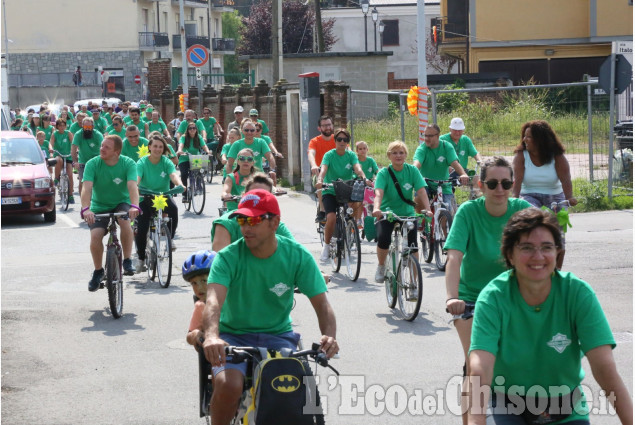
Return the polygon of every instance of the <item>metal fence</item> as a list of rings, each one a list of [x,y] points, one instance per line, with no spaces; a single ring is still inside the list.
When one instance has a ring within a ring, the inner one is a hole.
[[[462,117],[466,126],[465,134],[472,139],[477,150],[485,157],[501,155],[511,159],[521,140],[520,129],[525,122],[536,119],[543,119],[549,122],[565,146],[574,185],[582,181],[609,181],[616,188],[622,188],[632,194],[632,137],[628,143],[614,141],[614,158],[611,166],[613,179],[609,179],[610,135],[613,127],[609,123],[609,96],[596,89],[596,82],[530,86],[499,87],[453,90],[432,90],[429,100],[430,112],[429,121],[438,123],[443,133],[449,132],[448,127],[451,119],[456,116]],[[394,140],[404,140],[409,147],[410,159],[418,145],[418,117],[409,115],[406,104],[407,92],[377,92],[351,89],[349,115],[351,131],[354,140],[363,140],[369,143],[371,153],[379,163],[388,164],[385,152],[388,143]]]
[[[51,73],[29,74],[17,74],[13,73],[8,75],[8,81],[9,87],[57,87],[62,86],[69,87],[75,85],[72,79],[74,72],[68,72],[64,73]],[[98,76],[98,73],[92,72],[82,72],[82,85],[86,86],[101,85],[101,82]]]

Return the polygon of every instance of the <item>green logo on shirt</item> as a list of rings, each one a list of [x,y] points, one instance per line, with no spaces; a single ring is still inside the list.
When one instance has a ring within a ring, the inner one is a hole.
[[[280,297],[286,292],[291,289],[289,286],[281,282],[277,284],[272,288],[269,290],[274,293],[279,297]]]
[[[547,343],[547,345],[555,349],[558,353],[562,353],[571,343],[571,341],[567,336],[560,333],[557,333],[557,334],[553,336],[552,340]]]

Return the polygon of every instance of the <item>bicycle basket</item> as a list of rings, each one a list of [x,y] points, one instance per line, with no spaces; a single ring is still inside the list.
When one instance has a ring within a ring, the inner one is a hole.
[[[209,156],[207,155],[189,155],[190,170],[197,170],[205,168],[207,168],[209,163]]]
[[[353,190],[353,181],[351,180],[347,181],[343,181],[339,179],[332,182],[334,188],[336,200],[339,203],[346,203],[351,202],[351,197]]]

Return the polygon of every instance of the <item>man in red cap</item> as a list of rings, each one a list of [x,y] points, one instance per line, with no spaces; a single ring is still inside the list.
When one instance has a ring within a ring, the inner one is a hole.
[[[326,284],[311,253],[299,243],[275,234],[280,222],[280,210],[276,197],[267,190],[255,189],[244,194],[236,210],[231,214],[240,226],[243,238],[222,249],[216,256],[209,274],[206,305],[204,313],[205,340],[203,344],[206,356],[212,365],[214,390],[210,404],[210,411],[215,424],[229,424],[237,409],[242,392],[247,367],[245,363],[238,364],[226,363],[224,347],[228,345],[241,346],[256,346],[277,349],[287,347],[295,350],[300,336],[292,331],[290,313],[292,308],[295,286],[308,297],[316,313],[321,333],[321,348],[330,358],[340,350],[336,340],[336,322],[334,313],[326,295]]]

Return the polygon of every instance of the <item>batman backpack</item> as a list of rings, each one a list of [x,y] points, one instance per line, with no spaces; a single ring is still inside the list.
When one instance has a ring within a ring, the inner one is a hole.
[[[309,425],[323,423],[323,417],[314,377],[307,362],[296,358],[288,357],[290,350],[284,349],[276,353],[275,357],[271,357],[268,353],[262,353],[263,360],[254,366],[253,380],[254,384],[251,390],[252,402],[246,413],[246,425]]]

